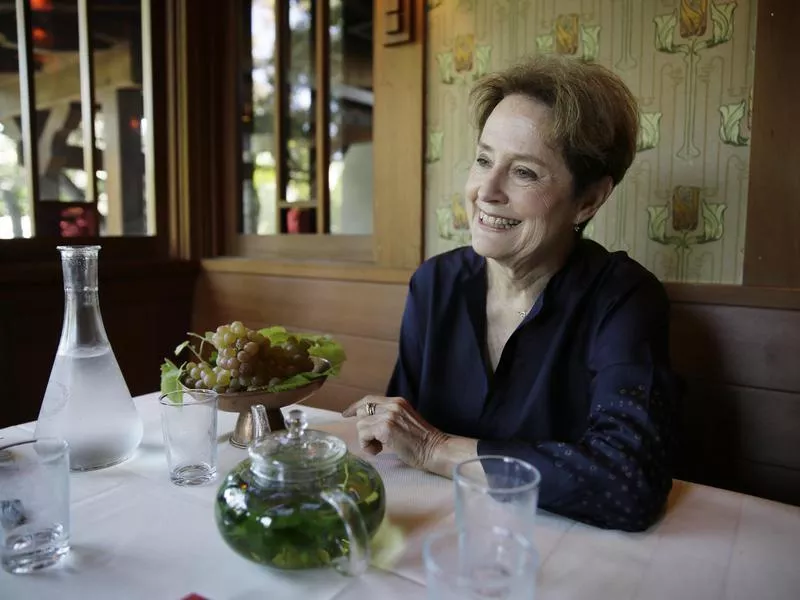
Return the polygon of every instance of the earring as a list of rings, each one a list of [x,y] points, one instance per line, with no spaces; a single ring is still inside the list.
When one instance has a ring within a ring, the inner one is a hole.
[[[574,232],[576,233],[580,233],[581,231],[581,227],[579,224],[575,224],[573,227]]]

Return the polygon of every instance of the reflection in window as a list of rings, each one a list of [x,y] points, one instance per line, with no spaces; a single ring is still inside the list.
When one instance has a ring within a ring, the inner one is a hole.
[[[78,13],[76,0],[64,0],[59,2],[31,2],[29,26],[34,79],[33,100],[35,108],[32,127],[37,139],[23,141],[21,87],[18,57],[17,22],[23,15],[0,22],[0,74],[0,238],[43,236],[69,237],[77,232],[108,236],[154,235],[154,201],[147,197],[144,154],[145,126],[142,86],[142,2],[147,0],[117,0],[113,3],[90,2],[91,46],[94,66],[95,132],[94,174],[85,171],[81,102]],[[31,198],[26,185],[23,144],[29,144],[38,159],[38,198]],[[87,193],[93,181],[97,181],[97,197]],[[61,227],[54,227],[54,215],[60,215]],[[91,203],[90,207],[80,207],[79,203]]]
[[[243,17],[250,40],[243,56],[245,86],[242,107],[242,181],[241,232],[253,234],[296,233],[340,233],[371,234],[372,227],[372,2],[331,0],[326,3],[294,0],[276,5],[274,0],[254,0]]]

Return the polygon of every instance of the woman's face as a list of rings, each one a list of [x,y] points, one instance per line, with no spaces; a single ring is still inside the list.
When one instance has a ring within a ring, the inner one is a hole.
[[[539,264],[559,255],[571,244],[574,237],[574,225],[591,216],[582,211],[582,205],[573,196],[573,179],[562,157],[560,149],[550,145],[551,109],[543,103],[522,95],[511,95],[502,100],[487,119],[477,147],[475,160],[471,168],[466,187],[466,205],[472,237],[472,246],[478,254],[511,266],[530,263]]]

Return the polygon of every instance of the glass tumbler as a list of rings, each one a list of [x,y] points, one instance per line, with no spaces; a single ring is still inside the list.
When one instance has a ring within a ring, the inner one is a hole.
[[[15,574],[30,573],[58,563],[69,551],[69,454],[67,441],[55,438],[41,438],[8,445],[0,448],[0,562],[4,570]]]
[[[508,600],[534,600],[538,558],[532,543],[524,537],[503,528],[480,525],[472,525],[468,527],[453,527],[436,531],[428,535],[424,542],[423,549],[428,595],[429,600],[503,599]]]
[[[460,527],[466,527],[480,523],[487,526],[504,528],[522,535],[532,542],[534,541],[534,528],[541,477],[539,471],[530,464],[522,460],[506,456],[488,455],[461,462],[454,468],[455,504],[456,525]]]
[[[170,480],[177,485],[186,486],[200,485],[214,481],[217,473],[217,394],[209,390],[181,390],[165,394],[160,397],[162,427]]]

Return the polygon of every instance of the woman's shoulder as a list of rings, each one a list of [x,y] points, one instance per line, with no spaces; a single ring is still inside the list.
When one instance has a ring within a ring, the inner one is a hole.
[[[581,243],[581,252],[584,256],[585,274],[591,282],[590,288],[596,301],[616,303],[633,295],[663,307],[668,306],[669,302],[663,283],[647,268],[624,251],[610,251],[592,240],[584,239]]]
[[[427,258],[415,271],[412,277],[412,285],[420,286],[435,285],[439,286],[448,284],[453,285],[457,282],[477,274],[483,269],[485,259],[474,252],[471,246],[463,246]]]

